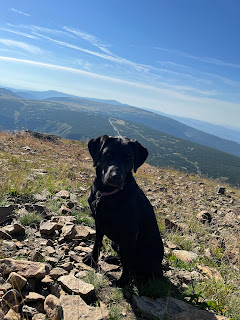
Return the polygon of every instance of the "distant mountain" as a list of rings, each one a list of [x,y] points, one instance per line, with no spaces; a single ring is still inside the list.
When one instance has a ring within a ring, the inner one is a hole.
[[[202,121],[197,120],[189,118],[180,117],[172,115],[167,114],[156,110],[147,108],[143,108],[143,110],[146,110],[168,118],[173,119],[188,126],[198,130],[220,138],[236,142],[240,144],[240,128],[239,131],[227,128],[223,126],[216,125]],[[114,100],[101,99],[95,98],[89,98],[76,96],[53,90],[45,91],[30,91],[32,90],[19,91],[12,89],[17,96],[27,99],[35,99],[39,100],[57,98],[72,98],[81,99],[108,104],[116,106],[121,106],[132,107],[127,104],[123,104],[118,101]],[[222,151],[222,147],[213,146],[211,143],[210,147],[216,148]],[[237,154],[224,148],[223,152],[224,151],[228,152],[232,154]],[[191,141],[195,141],[194,139],[190,139],[187,137],[183,137]],[[196,142],[201,143],[205,145],[203,141]]]
[[[157,114],[153,112],[130,106],[120,105],[111,105],[104,103],[77,98],[71,98],[61,97],[59,98],[49,98],[48,101],[55,101],[64,105],[70,105],[80,110],[90,110],[95,113],[128,121],[132,121],[137,123],[142,124],[174,136],[193,142],[232,154],[240,157],[240,145],[235,142],[220,138],[206,133],[193,128],[168,117]]]
[[[79,97],[72,95],[56,91],[52,90],[46,91],[36,91],[27,90],[23,91],[16,91],[14,92],[16,95],[25,99],[36,99],[38,100],[47,99],[51,97],[64,97],[75,98],[79,98]]]
[[[137,139],[145,145],[149,151],[148,163],[164,167],[173,167],[183,171],[196,173],[226,181],[239,187],[240,175],[240,158],[235,156],[182,139],[165,133],[135,121],[123,119],[132,117],[136,119],[143,118],[145,114],[148,121],[155,119],[155,115],[137,108],[129,107],[115,106],[81,99],[81,105],[79,99],[67,98],[59,99],[59,101],[41,100],[29,100],[17,97],[6,92],[6,94],[0,92],[0,127],[4,130],[22,130],[22,129],[58,135],[69,139],[84,140],[104,134],[115,135],[123,135]],[[162,127],[172,126],[178,122],[168,118],[159,116],[162,122]]]
[[[239,130],[229,128],[224,126],[212,124],[207,122],[194,119],[190,118],[180,117],[172,115],[169,115],[165,113],[157,111],[157,110],[146,108],[144,108],[144,109],[155,113],[164,116],[168,117],[182,123],[191,127],[209,134],[217,136],[223,139],[225,139],[236,142],[240,144],[240,127],[239,125]]]

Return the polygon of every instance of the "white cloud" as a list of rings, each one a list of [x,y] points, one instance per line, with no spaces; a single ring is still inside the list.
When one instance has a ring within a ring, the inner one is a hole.
[[[23,36],[28,38],[37,39],[37,37],[32,35],[28,34],[18,31],[13,30],[6,28],[0,28],[0,30],[8,32],[19,35]]]
[[[227,67],[240,68],[240,65],[231,63],[213,58],[207,57],[205,57],[195,56],[179,50],[175,50],[169,49],[164,48],[156,47],[157,50],[168,52],[170,53],[179,55],[193,60],[197,60],[197,61],[215,65],[220,66]]]
[[[11,11],[25,16],[31,16],[31,15],[19,10],[18,10],[14,8],[10,8],[12,9],[8,9]]]
[[[31,45],[28,44],[23,42],[0,38],[0,43],[2,43],[4,45],[9,47],[18,48],[33,54],[41,54],[43,53],[42,49],[39,48],[35,46]]]
[[[89,42],[93,45],[95,46],[106,53],[112,55],[111,51],[108,49],[109,45],[102,44],[102,41],[101,41],[96,37],[92,35],[82,31],[71,28],[65,26],[63,29],[76,35],[85,40]]]

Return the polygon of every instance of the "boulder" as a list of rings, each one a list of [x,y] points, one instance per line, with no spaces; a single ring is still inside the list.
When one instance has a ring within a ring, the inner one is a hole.
[[[133,301],[142,314],[150,318],[155,319],[163,320],[167,318],[169,320],[227,320],[227,318],[220,316],[215,315],[211,312],[200,310],[185,302],[171,297],[159,298],[155,300],[147,297],[143,297],[133,296]]]
[[[184,262],[188,262],[190,263],[198,257],[199,256],[195,253],[190,251],[182,250],[173,250],[173,253],[176,257]]]

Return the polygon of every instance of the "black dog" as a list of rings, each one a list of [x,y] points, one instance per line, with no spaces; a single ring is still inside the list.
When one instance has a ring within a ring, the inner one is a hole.
[[[139,276],[160,275],[164,249],[153,209],[150,203],[142,191],[137,184],[132,174],[132,168],[135,171],[144,163],[148,155],[148,150],[135,140],[121,137],[110,137],[106,135],[90,140],[88,144],[89,151],[96,167],[96,177],[92,186],[88,201],[93,215],[95,219],[96,229],[96,235],[94,247],[92,253],[85,256],[83,261],[87,264],[91,264],[96,265],[102,244],[103,236],[105,235],[119,246],[119,250],[123,271],[118,284],[125,284],[129,279],[129,275],[132,274]]]

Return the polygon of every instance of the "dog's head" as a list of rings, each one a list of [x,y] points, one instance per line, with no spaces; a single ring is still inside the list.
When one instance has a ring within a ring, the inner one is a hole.
[[[122,189],[127,175],[133,169],[135,173],[139,167],[143,164],[146,159],[148,155],[147,149],[143,147],[140,143],[135,140],[131,140],[127,138],[123,137],[110,137],[105,135],[99,137],[95,139],[91,139],[88,144],[89,151],[93,159],[94,166],[100,169],[101,178],[104,185],[110,186]]]

